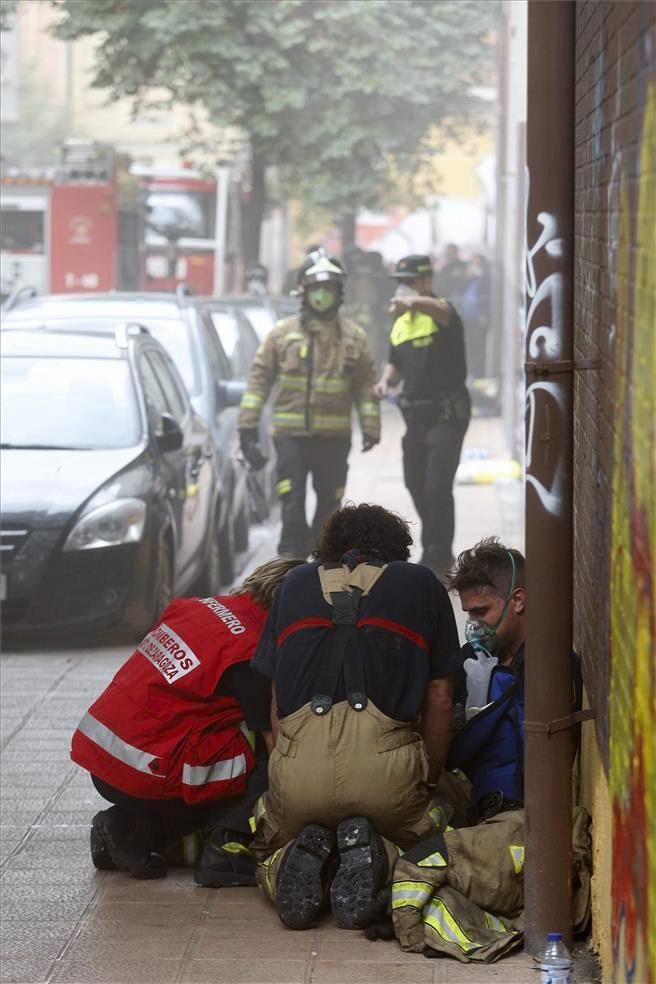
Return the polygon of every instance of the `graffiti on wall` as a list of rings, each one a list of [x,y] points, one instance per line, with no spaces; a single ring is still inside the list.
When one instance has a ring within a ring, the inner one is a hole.
[[[562,267],[563,247],[556,217],[548,212],[539,212],[536,219],[542,229],[534,243],[529,245],[527,229],[525,250],[526,260],[526,289],[528,308],[526,316],[527,352],[530,360],[557,360],[562,358],[563,319],[564,315],[563,296],[564,283]],[[558,428],[565,428],[565,398],[562,384],[559,380],[549,381],[538,380],[528,384],[526,392],[526,482],[534,488],[544,509],[553,516],[561,516],[563,500],[564,462],[562,456],[562,443],[555,432]],[[534,263],[543,251],[555,267],[538,282]],[[530,177],[527,169],[525,186],[526,192],[525,215],[529,214]],[[546,442],[544,434],[549,434],[552,439]],[[555,455],[552,461],[549,454]]]
[[[641,984],[656,982],[656,487],[656,84],[648,83],[640,144],[637,192],[632,202],[623,166],[620,170],[614,264],[615,308],[615,427],[613,468],[610,597],[610,787],[613,809],[613,864],[612,897],[614,981]]]

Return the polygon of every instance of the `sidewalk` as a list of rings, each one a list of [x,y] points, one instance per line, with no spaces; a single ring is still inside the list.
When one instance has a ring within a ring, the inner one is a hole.
[[[218,984],[442,984],[451,982],[525,984],[538,980],[531,960],[522,954],[482,967],[403,953],[396,942],[369,943],[361,933],[336,930],[328,919],[312,932],[286,931],[274,911],[254,889],[211,890],[195,886],[190,869],[172,869],[164,881],[138,882],[121,873],[94,871],[89,858],[89,828],[92,815],[107,805],[95,792],[87,776],[67,758],[72,732],[85,711],[129,653],[128,647],[13,652],[4,652],[0,666],[2,683],[0,881],[2,904],[2,956],[0,981],[21,984],[64,982],[79,984],[167,984],[175,982],[210,982]],[[386,410],[384,443],[365,456],[359,453],[359,440],[354,446],[347,496],[360,501],[376,501],[416,519],[402,482],[399,445],[402,428],[393,407]],[[456,495],[458,515],[457,550],[490,533],[506,534],[493,487],[460,487]],[[278,536],[275,527],[254,530],[249,568],[273,555]],[[474,421],[466,443],[491,445],[499,438],[496,420]]]

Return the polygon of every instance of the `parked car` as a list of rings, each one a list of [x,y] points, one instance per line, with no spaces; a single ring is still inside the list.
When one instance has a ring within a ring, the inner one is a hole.
[[[250,507],[246,467],[240,459],[237,424],[239,401],[245,385],[233,379],[231,366],[209,317],[191,302],[189,294],[182,289],[173,294],[157,293],[109,293],[105,294],[26,296],[18,297],[12,309],[3,312],[3,325],[13,327],[46,325],[50,327],[65,326],[83,330],[113,326],[119,321],[141,323],[165,348],[173,360],[185,384],[195,411],[208,422],[214,448],[218,544],[222,585],[234,580],[234,550],[247,550],[250,518]]]
[[[298,300],[290,297],[256,297],[252,295],[225,296],[219,299],[223,303],[244,313],[254,328],[260,343],[264,340],[279,319],[298,312],[300,306]]]
[[[253,358],[260,344],[256,331],[243,310],[221,300],[212,298],[198,298],[193,302],[211,321],[230,363],[234,379],[247,383]],[[248,470],[248,479],[251,507],[251,518],[256,522],[263,522],[269,515],[271,506],[277,499],[275,491],[275,450],[271,434],[272,426],[272,408],[266,404],[260,417],[260,446],[269,459],[266,466],[259,471]]]
[[[93,331],[53,325],[2,330],[1,505],[2,575],[0,581],[2,619],[5,628],[84,629],[118,624],[141,637],[173,596],[193,587],[206,595],[218,589],[218,547],[213,443],[209,429],[193,408],[176,367],[164,348],[139,325],[95,326]]]

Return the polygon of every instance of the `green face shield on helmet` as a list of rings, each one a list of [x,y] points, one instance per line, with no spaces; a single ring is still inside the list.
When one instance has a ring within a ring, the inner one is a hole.
[[[334,285],[329,283],[319,283],[306,288],[305,293],[308,306],[317,313],[325,313],[335,306],[336,298],[336,290]]]

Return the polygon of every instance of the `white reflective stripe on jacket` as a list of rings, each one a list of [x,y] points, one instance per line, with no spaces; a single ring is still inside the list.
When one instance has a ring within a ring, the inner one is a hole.
[[[87,712],[78,725],[78,730],[109,754],[130,767],[151,776],[164,778],[165,774],[159,773],[151,768],[151,764],[157,761],[158,755],[140,749],[125,741]],[[192,786],[199,786],[213,782],[233,779],[247,772],[247,765],[244,753],[234,757],[206,766],[191,765],[183,762],[182,771],[182,783]],[[249,732],[244,722],[240,722],[240,730],[250,742]]]
[[[95,718],[88,711],[78,725],[78,730],[110,755],[127,765],[150,776],[156,775],[149,766],[158,757],[151,752],[144,751],[126,742]]]
[[[232,779],[247,772],[245,755],[241,754],[231,759],[224,760],[208,766],[192,766],[187,763],[183,763],[182,782],[187,785],[194,786],[200,786],[214,782]]]

